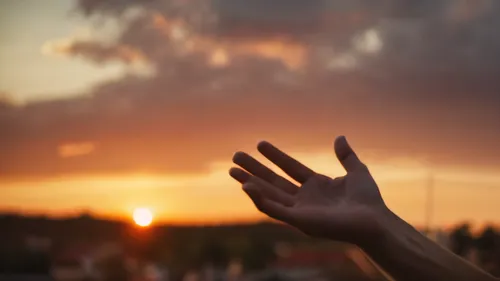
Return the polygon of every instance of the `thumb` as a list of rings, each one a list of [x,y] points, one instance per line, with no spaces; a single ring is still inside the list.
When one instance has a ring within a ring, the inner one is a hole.
[[[334,149],[337,157],[347,172],[352,172],[358,170],[367,170],[366,166],[361,162],[346,140],[345,136],[340,136],[336,138],[334,145]]]

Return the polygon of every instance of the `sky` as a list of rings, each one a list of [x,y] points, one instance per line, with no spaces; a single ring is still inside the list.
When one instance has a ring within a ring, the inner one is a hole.
[[[493,0],[421,0],[349,0],[80,0],[66,1],[6,0],[0,2],[0,201],[0,210],[60,216],[88,211],[99,216],[129,218],[135,207],[151,207],[160,221],[182,223],[211,223],[262,219],[251,203],[227,174],[233,152],[243,150],[256,154],[256,142],[264,139],[272,142],[317,171],[335,177],[344,173],[335,159],[332,146],[335,135],[345,135],[377,180],[388,205],[412,224],[424,223],[428,186],[434,187],[432,224],[437,226],[469,221],[480,224],[498,220],[500,191],[500,83],[496,79],[500,73],[500,34],[496,29],[500,20],[500,2]]]

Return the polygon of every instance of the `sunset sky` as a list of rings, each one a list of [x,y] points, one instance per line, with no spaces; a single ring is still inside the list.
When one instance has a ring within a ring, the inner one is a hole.
[[[500,55],[500,1],[434,0],[182,0],[2,0],[0,9],[0,210],[55,215],[77,214],[85,209],[97,215],[130,218],[135,207],[150,207],[160,221],[208,223],[258,219],[262,218],[227,173],[234,151],[243,150],[256,154],[256,143],[265,138],[319,172],[338,177],[344,173],[334,157],[332,145],[335,135],[345,134],[362,160],[367,163],[380,186],[385,200],[402,217],[415,224],[424,223],[425,191],[431,176],[435,187],[433,225],[447,225],[467,220],[480,223],[497,221],[500,214]]]

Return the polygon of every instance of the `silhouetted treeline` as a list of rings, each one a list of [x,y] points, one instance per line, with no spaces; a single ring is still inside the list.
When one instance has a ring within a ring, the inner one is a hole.
[[[126,224],[121,222],[95,219],[88,215],[83,215],[79,217],[66,219],[51,219],[43,217],[33,217],[14,215],[0,215],[0,244],[3,241],[8,241],[7,244],[18,243],[22,243],[27,236],[35,236],[51,238],[57,241],[57,244],[73,243],[76,241],[104,241],[117,239],[123,231]]]
[[[492,226],[486,226],[479,234],[473,235],[471,231],[471,227],[467,224],[463,224],[458,226],[450,232],[450,247],[453,252],[463,257],[468,258],[475,253],[477,262],[485,269],[496,276],[500,276],[500,232]]]
[[[289,227],[271,223],[264,223],[248,225],[200,226],[185,226],[163,225],[146,228],[142,228],[123,222],[98,219],[88,215],[67,219],[52,219],[41,217],[28,217],[16,215],[0,215],[0,271],[41,272],[48,269],[50,263],[55,261],[60,253],[77,245],[96,245],[109,242],[118,243],[127,254],[145,260],[159,262],[168,266],[173,274],[177,272],[181,273],[191,269],[198,269],[208,264],[218,267],[224,267],[233,259],[241,260],[246,269],[263,269],[275,260],[275,246],[277,242],[287,242],[292,245],[305,244],[310,247],[316,243],[325,248],[325,242],[311,239]],[[500,263],[500,234],[494,227],[487,227],[480,233],[473,236],[468,225],[460,225],[450,233],[450,247],[453,252],[466,257],[475,249],[482,266],[493,274],[500,275],[498,267]],[[50,247],[44,252],[29,250],[27,244],[28,237],[41,237],[51,241]],[[346,245],[331,242],[332,250]]]
[[[182,226],[164,225],[147,228],[142,228],[122,222],[97,219],[88,215],[67,219],[51,219],[43,217],[28,217],[16,215],[0,215],[0,255],[9,259],[28,261],[31,257],[26,251],[26,242],[29,237],[42,237],[51,241],[51,245],[46,254],[51,262],[57,259],[58,255],[66,249],[70,249],[76,245],[99,245],[100,243],[115,242],[119,243],[127,253],[145,260],[161,262],[180,272],[193,268],[198,268],[209,263],[219,268],[226,266],[231,259],[238,259],[242,261],[246,268],[253,269],[265,268],[274,258],[274,247],[276,242],[300,243],[304,241],[310,241],[302,234],[288,227],[271,223],[265,223],[249,225],[197,226]],[[3,265],[11,268],[20,267],[4,260],[0,260]]]
[[[18,250],[14,251],[2,251],[0,255],[0,273],[21,274],[49,274],[50,264],[51,264],[49,254],[42,252],[35,252],[24,250]]]

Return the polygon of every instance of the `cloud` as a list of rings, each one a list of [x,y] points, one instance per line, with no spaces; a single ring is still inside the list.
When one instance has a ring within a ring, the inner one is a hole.
[[[85,155],[91,153],[95,150],[96,146],[94,143],[90,142],[83,142],[79,143],[72,143],[60,145],[58,149],[59,156],[64,158],[71,157],[75,157]]]
[[[130,75],[118,80],[96,85],[92,91],[78,98],[34,103],[23,106],[0,107],[0,177],[46,177],[63,174],[116,174],[133,172],[170,173],[189,173],[207,170],[214,161],[228,160],[235,150],[252,148],[257,141],[264,138],[276,141],[278,145],[300,152],[329,151],[334,135],[346,133],[360,153],[378,161],[394,157],[416,157],[434,165],[455,165],[492,168],[500,166],[500,150],[495,147],[500,140],[498,127],[500,99],[498,78],[500,61],[495,51],[500,38],[495,32],[500,5],[493,1],[479,1],[471,7],[463,8],[468,1],[312,1],[248,1],[238,0],[116,1],[80,0],[76,8],[84,15],[121,21],[123,30],[111,43],[73,41],[71,47],[61,51],[96,62],[119,61],[131,62],[123,48],[141,56],[130,56],[149,62],[155,70],[153,76],[139,77]],[[58,151],[62,145],[90,142],[99,144],[99,148],[78,157],[61,158]],[[124,16],[132,8],[135,16]]]
[[[227,54],[261,56],[266,54],[273,59],[278,59],[290,65],[289,57],[294,57],[293,67],[304,67],[309,63],[315,68],[324,68],[332,65],[328,61],[343,61],[348,57],[356,61],[356,67],[365,71],[409,75],[422,72],[434,74],[459,70],[490,75],[497,72],[500,59],[496,53],[500,43],[499,36],[495,32],[500,11],[500,4],[491,0],[473,1],[462,0],[420,1],[416,2],[407,0],[345,1],[321,0],[308,1],[300,0],[257,1],[235,0],[120,1],[84,0],[78,2],[77,9],[87,16],[98,15],[106,18],[121,19],[127,27],[116,44],[134,47],[155,60],[165,58],[165,53],[176,49],[180,53],[193,48],[210,52],[223,48]],[[359,38],[365,35],[379,42],[379,48],[369,56],[359,48]],[[132,19],[123,15],[132,10],[138,11]],[[276,55],[278,49],[283,51],[285,58]],[[326,53],[330,56],[327,61],[322,55]]]
[[[147,62],[145,55],[132,47],[122,45],[106,46],[99,42],[87,41],[62,41],[58,42],[47,42],[42,48],[42,52],[46,54],[67,55],[76,56],[76,57],[80,56],[98,64],[102,64],[111,61],[118,61],[127,64],[138,64]]]

